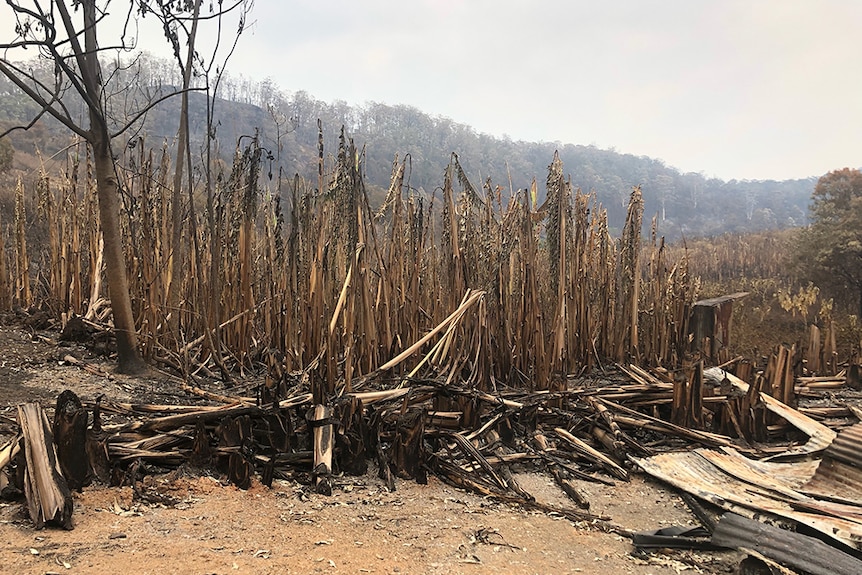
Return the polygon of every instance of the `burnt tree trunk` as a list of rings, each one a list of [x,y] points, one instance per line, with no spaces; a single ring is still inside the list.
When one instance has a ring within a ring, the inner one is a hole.
[[[119,189],[111,147],[111,140],[104,107],[103,84],[98,56],[99,46],[96,34],[97,12],[94,0],[82,1],[84,26],[84,51],[77,45],[85,98],[88,107],[90,125],[88,135],[88,141],[92,147],[96,179],[100,223],[104,242],[105,264],[117,343],[118,361],[118,371],[125,373],[139,373],[146,368],[137,347],[137,337],[130,296],[120,222]],[[70,21],[70,17],[63,6],[63,19]]]
[[[105,265],[114,323],[117,348],[118,371],[125,373],[141,373],[146,367],[137,348],[137,337],[127,276],[122,234],[120,227],[119,188],[114,168],[107,131],[102,128],[93,140],[94,159],[100,220],[104,242]]]

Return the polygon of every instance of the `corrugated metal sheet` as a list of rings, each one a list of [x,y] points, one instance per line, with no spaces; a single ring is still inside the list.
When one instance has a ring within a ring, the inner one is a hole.
[[[680,489],[725,509],[751,517],[760,514],[787,519],[806,525],[843,544],[862,550],[862,507],[814,499],[794,489],[790,484],[782,482],[779,477],[799,478],[812,469],[810,463],[805,463],[803,468],[794,469],[795,463],[771,463],[769,467],[763,467],[763,462],[754,462],[731,450],[720,452],[713,450],[700,449],[690,452],[661,454],[653,457],[634,460],[645,472]],[[765,470],[776,472],[770,475]]]
[[[694,303],[695,306],[716,306],[727,302],[731,302],[749,295],[749,292],[735,292],[735,293],[727,295],[706,299],[700,300]]]
[[[862,571],[862,561],[828,545],[817,539],[731,514],[726,514],[720,520],[713,535],[712,542],[718,545],[745,550],[751,549],[764,556],[814,575],[859,575]]]
[[[862,422],[841,431],[824,453],[824,457],[828,457],[847,464],[856,468],[862,473]]]
[[[698,453],[724,472],[738,479],[754,485],[765,486],[770,490],[791,498],[800,498],[799,494],[794,490],[794,486],[800,485],[812,477],[814,468],[810,465],[802,466],[769,462],[762,463],[749,459],[730,447],[723,451],[698,450]]]
[[[738,567],[738,575],[763,575],[768,572],[771,575],[800,575],[795,571],[782,565],[775,561],[752,549],[743,548],[744,552],[749,556],[741,562]],[[764,565],[767,570],[764,570]]]
[[[857,505],[862,504],[862,424],[857,424],[840,432],[833,442],[824,452],[822,461],[813,477],[802,487],[801,491],[830,499],[852,503]]]
[[[810,481],[800,487],[800,491],[815,496],[862,505],[862,473],[859,469],[827,457],[821,461],[816,472]]]

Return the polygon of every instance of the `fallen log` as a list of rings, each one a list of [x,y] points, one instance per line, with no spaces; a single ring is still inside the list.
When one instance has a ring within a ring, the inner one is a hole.
[[[71,355],[66,355],[62,358],[65,362],[75,366],[93,375],[102,376],[110,379],[114,379],[110,374],[98,366],[89,363],[81,360]]]
[[[217,409],[207,408],[196,411],[156,418],[146,421],[140,421],[117,425],[103,427],[104,431],[110,433],[121,433],[135,431],[155,431],[175,429],[184,425],[193,424],[200,420],[206,422],[219,420],[225,417],[233,417],[252,414],[258,415],[264,412],[258,407],[253,405],[228,405]]]
[[[560,428],[554,428],[555,433],[581,455],[593,461],[605,469],[608,473],[625,481],[629,481],[629,475],[628,471],[608,457],[590,446],[564,429]]]
[[[20,452],[22,440],[21,434],[9,440],[0,450],[0,469],[3,469],[12,462],[16,455]]]
[[[614,486],[615,482],[611,479],[608,479],[596,474],[587,473],[576,468],[565,462],[579,459],[579,456],[575,453],[558,449],[554,449],[547,452],[537,454],[543,459],[547,461],[561,466],[573,477],[589,482],[598,483],[609,486]]]
[[[565,472],[560,465],[552,465],[548,467],[557,484],[561,487],[568,497],[574,501],[576,505],[582,509],[588,510],[590,507],[590,503],[584,495],[577,489],[576,485],[565,476]]]
[[[619,423],[624,423],[636,428],[642,427],[651,429],[714,447],[727,446],[734,446],[734,442],[728,437],[723,435],[701,431],[688,429],[626,407],[620,404],[600,399],[604,404],[619,412],[623,412],[629,416],[616,415],[615,420]]]
[[[532,501],[536,499],[520,485],[511,470],[506,458],[509,454],[504,446],[499,443],[499,435],[495,432],[489,433],[489,442],[496,446],[493,450],[498,462],[497,468],[500,476],[511,490],[526,500]],[[486,458],[490,463],[492,462]]]
[[[496,488],[504,491],[508,489],[508,485],[497,473],[493,467],[481,453],[476,448],[472,443],[459,433],[454,433],[446,436],[453,441],[466,457],[480,468],[484,470]]]
[[[606,424],[617,441],[623,441],[623,433],[619,426],[614,419],[614,415],[606,406],[599,402],[593,397],[587,397],[586,402],[595,413],[599,415]]]
[[[536,455],[548,463],[551,468],[558,467],[566,472],[570,475],[582,480],[601,483],[606,485],[613,486],[613,481],[608,480],[592,475],[588,474],[569,465],[563,462],[557,454],[570,454],[552,449],[545,435],[535,431],[532,436],[533,442],[537,449],[533,450]]]
[[[214,411],[225,408],[223,405],[215,406],[193,405],[142,404],[108,401],[102,401],[100,404],[102,410],[109,413],[128,415],[149,415],[158,414],[162,415],[192,413],[203,411]],[[81,401],[84,407],[90,408],[95,406],[95,402]]]
[[[375,403],[399,399],[407,395],[411,392],[411,388],[407,387],[395,388],[397,389],[379,391],[363,392],[355,392],[347,393],[346,396],[358,399],[362,401],[364,405],[370,405]]]
[[[617,441],[608,433],[603,429],[597,426],[593,426],[590,430],[593,438],[597,441],[615,458],[620,461],[625,461],[628,455],[626,451],[626,444],[622,441]]]
[[[15,458],[20,452],[24,440],[19,432],[17,436],[9,440],[0,450],[0,492],[4,491],[9,483],[14,481],[6,468]]]
[[[499,490],[493,486],[469,475],[463,470],[448,461],[441,459],[433,454],[430,458],[430,464],[440,478],[451,485],[476,493],[485,497],[490,497],[506,503],[520,505],[527,509],[532,509],[559,515],[571,521],[578,522],[586,522],[607,531],[630,537],[632,532],[610,522],[610,518],[602,515],[595,515],[585,511],[553,506],[535,501],[526,500],[516,494]]]

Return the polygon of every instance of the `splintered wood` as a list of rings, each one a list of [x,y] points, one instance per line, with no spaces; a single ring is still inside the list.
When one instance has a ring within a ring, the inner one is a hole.
[[[332,466],[333,438],[332,424],[329,420],[332,414],[332,408],[322,405],[315,405],[308,423],[313,426],[313,438],[314,466],[313,471],[317,492],[326,495],[331,495],[332,490],[331,479]]]
[[[48,418],[38,403],[27,403],[18,406],[18,418],[23,438],[23,451],[26,465],[23,479],[29,514],[36,527],[41,529],[48,522],[53,522],[67,529],[72,529],[73,525],[72,520],[73,504],[71,492],[61,471]]]
[[[525,507],[555,511],[574,520],[616,529],[606,518],[589,514],[590,502],[577,482],[628,481],[635,460],[668,451],[690,449],[692,444],[733,449],[749,456],[821,452],[836,436],[832,430],[773,396],[793,397],[797,390],[833,390],[844,382],[835,377],[788,379],[790,351],[777,353],[751,386],[723,368],[704,369],[701,361],[677,373],[621,365],[612,375],[568,381],[556,390],[482,389],[444,377],[401,379],[393,389],[371,389],[366,379],[362,391],[344,392],[325,403],[312,404],[314,394],[301,392],[254,403],[243,397],[225,397],[226,405],[163,405],[81,401],[69,390],[60,395],[55,409],[53,431],[39,405],[27,404],[18,407],[22,437],[0,451],[5,466],[20,449],[30,513],[37,526],[52,521],[71,527],[71,487],[77,489],[94,479],[134,482],[143,461],[151,468],[216,467],[235,485],[248,489],[255,474],[267,486],[276,478],[297,480],[313,485],[318,493],[330,495],[339,474],[361,475],[368,471],[368,460],[375,460],[378,473],[394,491],[397,479],[425,482],[428,472],[453,485]],[[515,480],[514,465],[548,472],[575,507],[549,507],[540,503]],[[812,438],[806,445],[794,448],[765,443],[776,420]],[[862,411],[851,407],[812,409],[811,415],[859,417]],[[88,406],[94,408],[93,424],[87,429]],[[113,421],[103,426],[100,414],[109,414]]]

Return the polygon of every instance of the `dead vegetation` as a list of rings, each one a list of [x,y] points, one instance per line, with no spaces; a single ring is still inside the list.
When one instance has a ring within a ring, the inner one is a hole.
[[[215,465],[241,488],[256,474],[268,485],[275,477],[301,479],[327,494],[337,473],[365,474],[370,460],[393,490],[397,478],[423,481],[429,472],[461,488],[630,535],[609,517],[594,515],[573,480],[626,481],[639,460],[695,444],[763,457],[787,451],[787,441],[817,433],[798,425],[797,397],[826,383],[845,384],[832,332],[811,331],[806,345],[777,347],[763,366],[728,356],[727,347],[712,345],[731,319],[720,307],[705,337],[690,324],[701,281],[691,274],[689,252],[668,251],[654,221],[649,239],[642,238],[644,208],[639,188],[633,189],[621,239],[609,235],[606,213],[594,196],[573,188],[557,156],[549,166],[546,203],[537,205],[537,186],[506,194],[489,180],[474,188],[453,153],[440,188],[430,195],[408,189],[409,160],[396,158],[385,204],[372,210],[362,181],[363,153],[343,133],[335,157],[327,157],[321,143],[317,187],[299,178],[273,183],[263,176],[268,153],[251,137],[210,189],[190,196],[180,235],[173,227],[170,157],[167,151],[128,147],[121,175],[133,308],[144,354],[153,364],[172,371],[186,393],[208,399],[209,405],[151,405],[105,401],[79,407],[95,411],[84,441],[58,437],[59,463],[68,459],[63,449],[85,449],[90,466],[79,484],[95,478],[108,482],[136,481],[141,462],[162,467]],[[41,174],[37,185],[39,213],[49,235],[45,245],[27,246],[22,198],[8,250],[15,256],[0,260],[2,299],[19,308],[42,305],[66,327],[75,325],[109,345],[110,311],[102,280],[102,259],[90,160],[70,153],[61,176]],[[539,503],[514,479],[513,466],[529,463],[548,472],[573,502],[568,508]],[[705,364],[724,363],[746,386],[705,378]],[[172,276],[171,257],[184,257],[183,276]],[[101,412],[123,417],[123,423],[101,425]],[[25,447],[33,440],[17,438],[9,445]],[[799,379],[837,373],[838,379]],[[179,292],[176,306],[169,305],[171,290]],[[850,408],[835,425],[847,426]]]
[[[671,263],[655,233],[644,251],[641,236],[643,206],[639,190],[633,190],[624,237],[615,240],[608,234],[606,213],[593,195],[573,190],[557,157],[549,169],[547,202],[536,206],[536,188],[504,194],[489,180],[479,190],[468,181],[454,153],[440,188],[432,195],[409,190],[404,182],[407,161],[394,161],[390,189],[384,205],[374,212],[366,197],[362,176],[363,154],[343,135],[335,157],[327,159],[320,149],[320,179],[316,188],[299,177],[273,186],[262,174],[267,154],[252,137],[236,154],[233,166],[217,177],[211,199],[193,194],[179,235],[174,233],[171,215],[171,160],[166,150],[146,149],[143,143],[127,150],[121,175],[133,307],[145,357],[184,376],[218,374],[226,380],[240,373],[266,377],[271,386],[283,385],[288,374],[307,373],[321,397],[377,379],[432,372],[488,390],[498,383],[516,388],[549,389],[565,374],[580,373],[608,360],[677,366],[686,352],[687,309],[697,294],[684,257]],[[83,147],[69,155],[59,176],[43,171],[37,181],[38,218],[47,233],[43,245],[27,246],[24,186],[20,186],[11,265],[3,279],[4,297],[16,307],[44,306],[63,321],[80,314],[97,329],[109,321],[91,163]],[[396,366],[382,367],[454,313],[459,314],[439,337],[418,346]],[[174,254],[185,259],[182,277],[172,277],[169,263]],[[178,287],[178,307],[170,308],[167,294]]]

